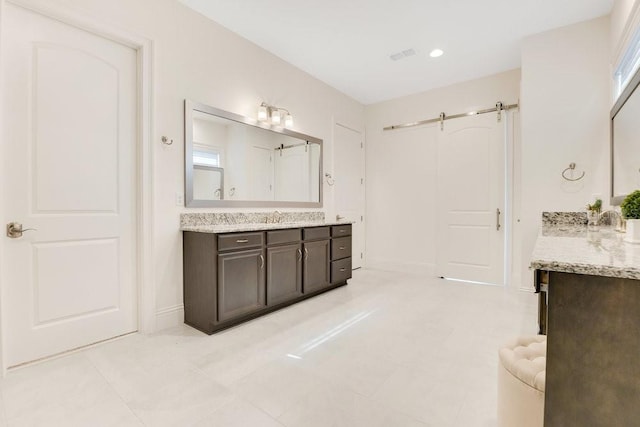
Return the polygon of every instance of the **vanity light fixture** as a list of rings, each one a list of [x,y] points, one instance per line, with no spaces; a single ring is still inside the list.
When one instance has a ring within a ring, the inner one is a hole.
[[[435,49],[431,51],[429,55],[431,56],[429,57],[436,58],[441,56],[444,54],[443,50],[439,49]]]
[[[267,104],[264,102],[262,102],[258,109],[258,113],[257,117],[259,121],[267,122],[273,125],[280,126],[284,120],[284,126],[288,128],[293,127],[293,117],[287,109]]]

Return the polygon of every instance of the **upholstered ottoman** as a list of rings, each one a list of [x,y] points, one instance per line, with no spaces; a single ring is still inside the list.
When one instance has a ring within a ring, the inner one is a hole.
[[[497,409],[498,427],[542,427],[544,420],[544,401],[546,358],[546,336],[537,336],[519,337],[506,344],[499,352]]]

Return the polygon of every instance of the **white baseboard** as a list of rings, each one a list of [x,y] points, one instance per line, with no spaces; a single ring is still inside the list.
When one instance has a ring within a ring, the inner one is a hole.
[[[435,263],[409,263],[397,261],[379,260],[368,258],[366,264],[367,269],[398,272],[430,276],[435,276]]]
[[[165,329],[181,325],[184,321],[184,305],[177,305],[175,306],[161,309],[156,311],[156,331]]]

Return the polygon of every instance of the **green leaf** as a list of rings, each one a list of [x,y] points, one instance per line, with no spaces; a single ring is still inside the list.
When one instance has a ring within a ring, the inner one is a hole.
[[[623,217],[627,219],[640,219],[640,190],[636,190],[627,196],[620,205]]]

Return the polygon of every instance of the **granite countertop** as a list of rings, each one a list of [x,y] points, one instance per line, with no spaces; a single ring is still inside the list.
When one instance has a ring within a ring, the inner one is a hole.
[[[237,232],[260,231],[291,228],[316,227],[322,226],[341,225],[353,224],[353,221],[339,220],[341,221],[317,221],[312,221],[285,222],[279,223],[249,223],[227,224],[211,224],[189,225],[183,224],[180,228],[181,231],[187,231],[209,233],[224,233]]]
[[[616,232],[613,227],[601,226],[597,231],[589,228],[585,225],[544,225],[539,233],[531,259],[530,267],[535,269],[621,278],[640,279],[640,245],[623,242],[624,233]]]

